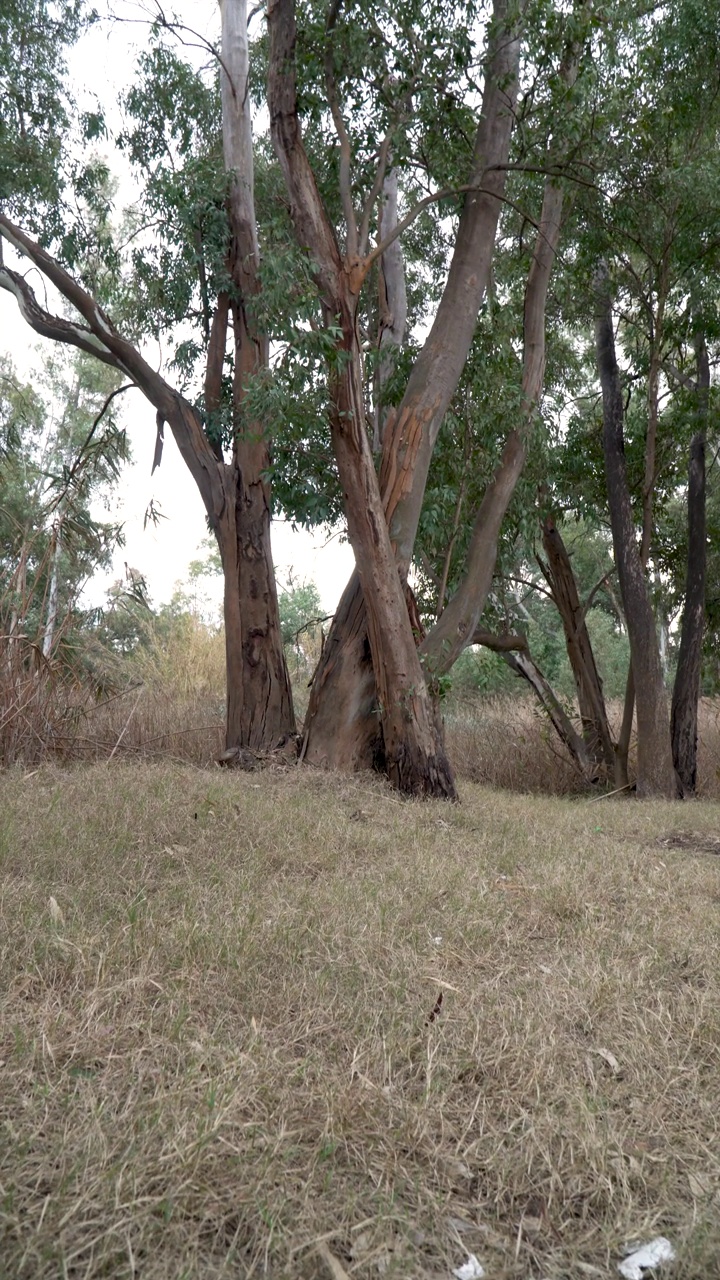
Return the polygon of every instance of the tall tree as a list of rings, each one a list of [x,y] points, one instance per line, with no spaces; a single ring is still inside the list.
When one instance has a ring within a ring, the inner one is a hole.
[[[0,285],[15,294],[24,320],[42,336],[75,346],[125,374],[142,392],[156,411],[159,461],[164,424],[168,424],[202,497],[209,523],[218,540],[224,567],[227,670],[227,745],[269,749],[294,731],[294,714],[282,643],[269,537],[270,509],[267,442],[260,424],[250,419],[245,409],[248,380],[268,362],[267,338],[257,327],[253,303],[259,289],[259,259],[254,202],[246,0],[223,0],[221,49],[217,59],[221,78],[223,156],[227,178],[227,199],[221,203],[225,265],[224,279],[216,276],[217,292],[205,336],[205,403],[202,411],[149,365],[134,342],[125,337],[112,320],[101,293],[83,281],[82,262],[77,253],[69,260],[80,269],[80,279],[4,213],[0,214],[0,240],[32,263],[57,290],[78,320],[54,314],[39,304],[27,279],[13,265],[0,264]],[[217,423],[222,412],[223,375],[230,323],[232,319],[233,383],[226,436],[231,459],[226,462]],[[202,252],[195,253],[194,240],[190,250],[195,256],[205,311],[211,311]],[[22,41],[22,25],[34,0],[18,0],[18,40]],[[13,200],[20,211],[28,204],[28,191],[14,190]],[[57,229],[57,208],[50,200],[50,234]],[[47,156],[41,148],[36,172],[46,174]],[[34,14],[45,38],[44,14]],[[55,77],[51,85],[60,102],[62,97]],[[185,228],[192,239],[196,230]],[[65,122],[58,107],[60,126]]]
[[[613,543],[630,642],[637,708],[638,731],[637,791],[639,796],[676,797],[677,789],[670,743],[669,714],[658,647],[654,615],[645,579],[641,550],[637,544],[624,455],[624,410],[622,390],[616,357],[607,269],[602,267],[596,279],[596,343],[598,367],[603,397],[603,441]]]
[[[707,348],[703,334],[697,331],[695,338],[697,368],[694,391],[697,398],[697,427],[690,444],[687,502],[688,537],[685,593],[677,671],[673,689],[671,712],[671,728],[673,759],[678,778],[686,796],[695,795],[697,780],[698,707],[701,684],[702,646],[705,623],[707,546],[706,525],[706,478],[705,455],[709,404],[710,372]]]
[[[406,583],[428,470],[440,427],[458,383],[472,341],[477,315],[487,285],[506,180],[520,53],[516,16],[505,0],[495,0],[486,57],[484,93],[469,172],[463,185],[467,188],[446,283],[431,331],[414,365],[401,404],[389,417],[384,429],[380,481],[382,523],[388,527],[394,562],[390,576]],[[384,749],[374,708],[382,701],[383,666],[379,651],[375,656],[367,612],[372,606],[363,586],[361,565],[344,591],[313,684],[305,731],[305,750],[309,761],[331,761],[341,767],[367,767]],[[393,589],[394,628],[412,634],[404,597]],[[365,244],[359,246],[366,256],[355,271],[358,286],[386,243],[369,253]],[[355,250],[352,229],[355,217],[346,195],[349,258]],[[412,664],[414,687],[418,687],[419,661],[407,652],[406,661]],[[383,181],[382,158],[377,186]]]
[[[341,189],[346,227],[346,253],[342,254],[305,149],[299,124],[295,67],[296,24],[293,0],[272,0],[268,14],[270,33],[270,68],[268,90],[273,138],[290,196],[292,216],[299,241],[309,249],[327,326],[337,325],[338,339],[330,370],[330,430],[343,493],[349,533],[367,612],[368,637],[376,677],[385,769],[397,787],[409,793],[455,797],[455,785],[442,740],[440,727],[425,683],[391,543],[366,425],[361,353],[357,329],[359,291],[372,262],[366,246],[367,232],[359,233],[350,185],[349,159],[331,75],[328,88],[341,144]]]

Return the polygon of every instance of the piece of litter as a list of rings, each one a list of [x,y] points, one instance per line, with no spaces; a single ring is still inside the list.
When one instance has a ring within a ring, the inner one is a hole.
[[[675,1257],[675,1252],[667,1237],[657,1237],[641,1247],[637,1248],[621,1262],[617,1264],[617,1269],[626,1280],[643,1280],[644,1272],[655,1268],[663,1263],[672,1261]]]
[[[432,937],[432,941],[434,945],[438,946],[442,944],[443,939],[441,935],[436,936]]]
[[[49,911],[52,921],[56,924],[64,924],[64,915],[59,905],[54,897],[50,895],[49,902]]]
[[[457,1277],[457,1280],[480,1280],[485,1275],[485,1271],[474,1254],[470,1254],[466,1262],[452,1272],[453,1276]]]
[[[605,1048],[600,1047],[592,1050],[596,1055],[603,1059],[614,1075],[621,1075],[621,1067],[615,1055]]]

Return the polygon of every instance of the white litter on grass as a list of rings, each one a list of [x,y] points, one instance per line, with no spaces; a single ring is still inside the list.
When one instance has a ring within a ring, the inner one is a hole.
[[[50,896],[48,904],[50,915],[53,923],[63,925],[64,923],[64,915],[56,899],[52,896]]]
[[[643,1280],[644,1272],[658,1266],[662,1263],[672,1261],[675,1257],[675,1252],[667,1237],[657,1237],[639,1248],[633,1247],[634,1251],[621,1262],[617,1264],[617,1269],[626,1280]]]
[[[485,1271],[474,1254],[470,1254],[466,1263],[454,1270],[452,1274],[459,1280],[481,1280],[485,1275]]]

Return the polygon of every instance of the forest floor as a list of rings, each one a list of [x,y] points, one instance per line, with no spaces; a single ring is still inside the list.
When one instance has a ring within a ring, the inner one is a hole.
[[[112,763],[0,774],[0,1276],[7,1280],[138,1276],[150,1280],[444,1278],[475,1254],[488,1280],[568,1280],[613,1276],[625,1242],[665,1234],[677,1252],[671,1280],[701,1280],[720,1274],[720,814],[718,805],[529,797],[463,784],[461,805],[402,802],[373,777],[346,779],[294,769],[240,775],[174,763]]]

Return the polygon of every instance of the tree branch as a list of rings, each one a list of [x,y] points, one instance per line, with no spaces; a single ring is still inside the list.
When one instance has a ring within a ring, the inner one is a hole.
[[[67,475],[62,489],[49,505],[49,512],[55,511],[68,492],[71,484],[80,466],[85,453],[89,446],[101,421],[115,397],[134,387],[135,383],[128,383],[114,389],[106,398],[100,410],[93,421],[91,428],[78,453]]]
[[[366,252],[369,235],[369,227],[372,211],[382,189],[387,168],[389,150],[392,137],[392,133],[389,129],[381,144],[378,159],[378,164],[372,187],[364,206],[359,236],[358,251],[359,255],[364,256]]]
[[[327,213],[305,150],[298,118],[295,66],[295,49],[297,33],[293,0],[268,0],[268,23],[270,38],[270,54],[268,80],[268,100],[273,144],[285,178],[291,202],[291,210],[299,242],[307,247],[313,259],[313,275],[321,291],[326,308],[335,313],[338,309],[337,284],[343,265],[334,230]]]
[[[505,195],[500,195],[497,191],[474,184],[464,184],[459,186],[447,187],[430,194],[419,201],[385,238],[362,260],[360,284],[376,260],[383,255],[394,241],[408,228],[421,212],[431,204],[465,193],[471,193],[488,195],[497,199],[499,203],[505,203],[523,216],[527,222],[539,231],[539,224]]]
[[[351,179],[351,145],[339,105],[333,58],[333,46],[330,37],[335,27],[343,0],[331,0],[326,22],[325,41],[325,69],[326,91],[333,121],[340,145],[339,184],[341,200],[347,229],[346,250],[349,259],[354,260],[358,254],[358,234],[356,217],[352,198]]]
[[[8,241],[20,255],[27,257],[86,321],[87,327],[52,316],[41,308],[23,277],[6,267],[0,268],[0,286],[10,289],[18,299],[23,316],[36,331],[55,340],[71,344],[122,371],[139,387],[158,413],[169,423],[181,454],[198,486],[211,522],[217,520],[225,502],[223,479],[210,444],[204,434],[199,417],[192,405],[163,379],[147,362],[130,342],[121,337],[111,320],[92,296],[49,254],[0,212],[0,238]]]
[[[22,317],[31,328],[40,335],[75,347],[98,358],[105,363],[115,368],[120,367],[116,359],[102,341],[88,328],[53,315],[40,306],[32,289],[23,276],[4,266],[0,268],[0,286],[10,292],[16,297]]]
[[[513,651],[528,652],[528,642],[526,637],[520,634],[509,633],[495,634],[478,627],[471,637],[470,644],[477,644],[499,653],[505,653]]]

